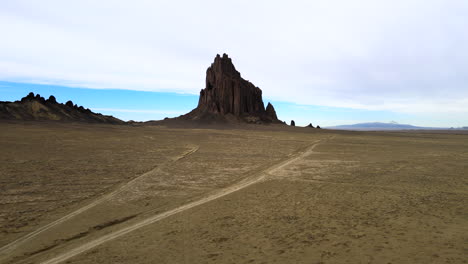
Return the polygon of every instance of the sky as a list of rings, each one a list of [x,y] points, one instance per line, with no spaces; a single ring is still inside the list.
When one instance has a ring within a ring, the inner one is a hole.
[[[376,121],[406,123],[423,126],[455,127],[468,125],[468,0],[398,0],[386,1],[366,0],[264,1],[210,1],[102,0],[98,1],[22,0],[10,1],[0,0],[0,100],[18,100],[30,91],[46,96],[54,93],[59,101],[72,100],[93,110],[128,120],[148,120],[176,116],[189,111],[197,104],[199,91],[203,88],[206,69],[212,62],[216,54],[228,53],[243,77],[262,89],[265,103],[272,102],[280,118],[288,122],[293,118],[298,125],[315,124],[326,126]]]

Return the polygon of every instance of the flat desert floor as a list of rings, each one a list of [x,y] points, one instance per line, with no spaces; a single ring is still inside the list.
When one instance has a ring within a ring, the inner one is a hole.
[[[132,126],[42,123],[0,123],[0,263],[308,263],[468,263],[468,134],[428,132],[345,132],[301,128],[255,127],[220,129],[170,128],[158,126]]]

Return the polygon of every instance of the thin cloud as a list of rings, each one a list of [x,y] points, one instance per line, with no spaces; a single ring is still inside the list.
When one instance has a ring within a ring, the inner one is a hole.
[[[216,53],[228,53],[243,76],[262,89],[263,94],[274,100],[306,105],[316,105],[373,110],[384,110],[404,113],[461,114],[468,116],[467,102],[468,98],[468,33],[468,2],[452,0],[406,0],[384,1],[362,0],[277,1],[130,1],[99,1],[19,0],[3,2],[0,11],[0,80],[34,82],[92,88],[105,88],[197,94],[204,86],[205,72]]]

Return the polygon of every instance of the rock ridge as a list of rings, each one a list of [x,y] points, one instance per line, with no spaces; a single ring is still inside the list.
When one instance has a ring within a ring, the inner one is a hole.
[[[58,103],[53,95],[46,99],[38,94],[36,95],[31,92],[19,101],[11,102],[0,102],[0,120],[23,120],[27,121],[34,120],[44,120],[81,122],[96,123],[121,124],[125,123],[125,122],[114,117],[92,112],[90,109],[79,106],[71,101],[68,101],[64,104]]]

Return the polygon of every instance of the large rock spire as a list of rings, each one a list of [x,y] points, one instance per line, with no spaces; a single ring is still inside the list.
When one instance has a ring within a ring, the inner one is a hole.
[[[266,122],[279,122],[273,107],[270,103],[266,111],[262,98],[262,91],[250,82],[242,78],[240,73],[236,69],[227,54],[223,54],[223,56],[217,55],[214,61],[207,70],[206,75],[206,87],[200,91],[200,96],[197,108],[183,117],[194,120],[208,118],[212,119],[214,114],[218,117],[229,116],[233,116],[238,118],[243,121],[259,123]]]

